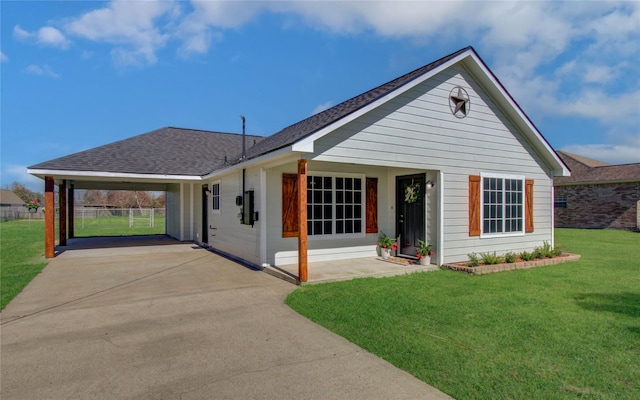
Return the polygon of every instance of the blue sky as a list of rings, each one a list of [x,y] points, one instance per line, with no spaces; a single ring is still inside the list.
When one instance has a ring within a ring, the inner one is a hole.
[[[1,186],[17,181],[41,192],[43,182],[26,174],[27,166],[167,126],[234,132],[241,132],[240,114],[246,116],[248,133],[268,136],[289,125],[471,44],[554,148],[613,163],[640,162],[640,2],[574,2],[308,2],[66,1],[1,1],[0,78]]]

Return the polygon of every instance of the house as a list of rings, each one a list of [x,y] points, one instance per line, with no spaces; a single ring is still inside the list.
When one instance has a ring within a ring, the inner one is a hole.
[[[553,178],[570,175],[569,170],[472,47],[467,47],[292,125],[268,137],[247,136],[243,147],[243,135],[188,130],[170,127],[28,167],[28,172],[45,179],[45,192],[52,197],[54,185],[60,185],[63,203],[74,188],[165,190],[167,194],[167,234],[182,240],[200,242],[256,265],[300,264],[300,280],[305,281],[307,262],[375,256],[380,232],[399,239],[398,256],[414,257],[418,238],[433,244],[436,264],[464,260],[470,252],[530,250],[546,241],[553,243]],[[53,257],[52,238],[47,253]],[[68,232],[62,232],[61,244]]]
[[[12,191],[7,189],[0,189],[0,207],[12,207],[16,208],[19,207],[23,207],[27,204]]]
[[[555,226],[565,228],[606,228],[630,230],[640,230],[640,163],[613,165],[562,151],[558,151],[559,156],[572,172],[571,176],[554,178],[555,195],[554,204]]]

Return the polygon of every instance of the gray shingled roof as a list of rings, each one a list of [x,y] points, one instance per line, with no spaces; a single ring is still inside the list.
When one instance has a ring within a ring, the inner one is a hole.
[[[288,146],[305,137],[351,114],[436,68],[461,54],[469,50],[473,51],[473,47],[467,47],[402,76],[321,112],[285,128],[249,149],[246,154],[248,158],[253,158],[279,149]]]
[[[619,165],[612,165],[584,157],[561,151],[556,152],[563,161],[571,170],[571,176],[554,178],[554,185],[571,185],[583,183],[632,182],[640,182],[640,163],[625,164]]]
[[[119,141],[34,165],[28,168],[33,169],[127,173],[196,176],[205,175],[224,166],[225,156],[231,158],[242,152],[242,134],[216,132],[170,127],[160,129]],[[259,136],[247,135],[247,148],[266,138]]]

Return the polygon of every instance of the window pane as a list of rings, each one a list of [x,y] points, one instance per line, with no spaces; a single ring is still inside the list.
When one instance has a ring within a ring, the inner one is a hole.
[[[336,202],[337,204],[341,204],[344,203],[344,192],[340,191],[336,191]]]
[[[358,204],[354,205],[354,218],[361,219],[362,217],[362,212],[361,214],[362,208],[362,206]]]
[[[338,189],[340,190],[344,188],[344,178],[336,178],[336,189]]]
[[[345,189],[348,190],[352,190],[353,186],[353,179],[351,178],[345,178]]]
[[[314,205],[313,208],[313,215],[311,216],[310,217],[314,219],[321,219],[323,218],[323,214],[322,211],[323,207],[320,205]]]
[[[326,191],[324,191],[324,203],[327,204],[331,204],[332,202],[332,192],[328,190]]]
[[[324,224],[324,234],[332,234],[332,221],[325,221]]]
[[[346,205],[345,208],[345,218],[353,218],[353,206],[349,205]]]
[[[322,229],[323,225],[322,221],[315,221],[313,222],[314,228],[314,234],[323,234],[323,230]]]
[[[353,221],[349,220],[346,220],[345,223],[345,233],[353,233]]]
[[[354,192],[354,203],[359,204],[363,203],[362,202],[362,192]]]
[[[331,219],[332,217],[332,206],[330,205],[325,205],[324,208],[324,218],[327,219]]]
[[[331,189],[332,187],[332,178],[330,177],[324,177],[324,189]]]
[[[361,179],[355,179],[354,177],[354,190],[361,190],[362,188],[362,184]]]
[[[313,226],[312,221],[308,221],[307,223],[307,227],[308,235],[314,235],[315,233],[313,231]]]
[[[342,205],[337,205],[336,208],[336,219],[343,219],[344,217],[344,206]]]
[[[344,233],[344,221],[336,221],[336,234],[340,234]]]
[[[360,220],[354,220],[354,233],[361,233],[362,231],[362,221]]]
[[[354,203],[353,202],[353,192],[348,191],[346,192],[345,193],[345,203],[350,204]]]
[[[318,190],[314,190],[313,193],[313,203],[322,203],[323,196],[323,192]]]

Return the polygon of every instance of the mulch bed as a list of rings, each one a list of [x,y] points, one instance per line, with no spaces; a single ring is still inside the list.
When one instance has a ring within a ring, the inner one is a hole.
[[[553,258],[538,259],[530,261],[524,261],[520,259],[514,263],[505,263],[486,265],[480,265],[476,267],[469,266],[467,262],[443,264],[443,267],[456,271],[467,273],[473,275],[478,275],[487,274],[519,269],[525,269],[548,265],[553,265],[566,262],[580,260],[580,255],[568,253],[565,253],[561,255]]]

